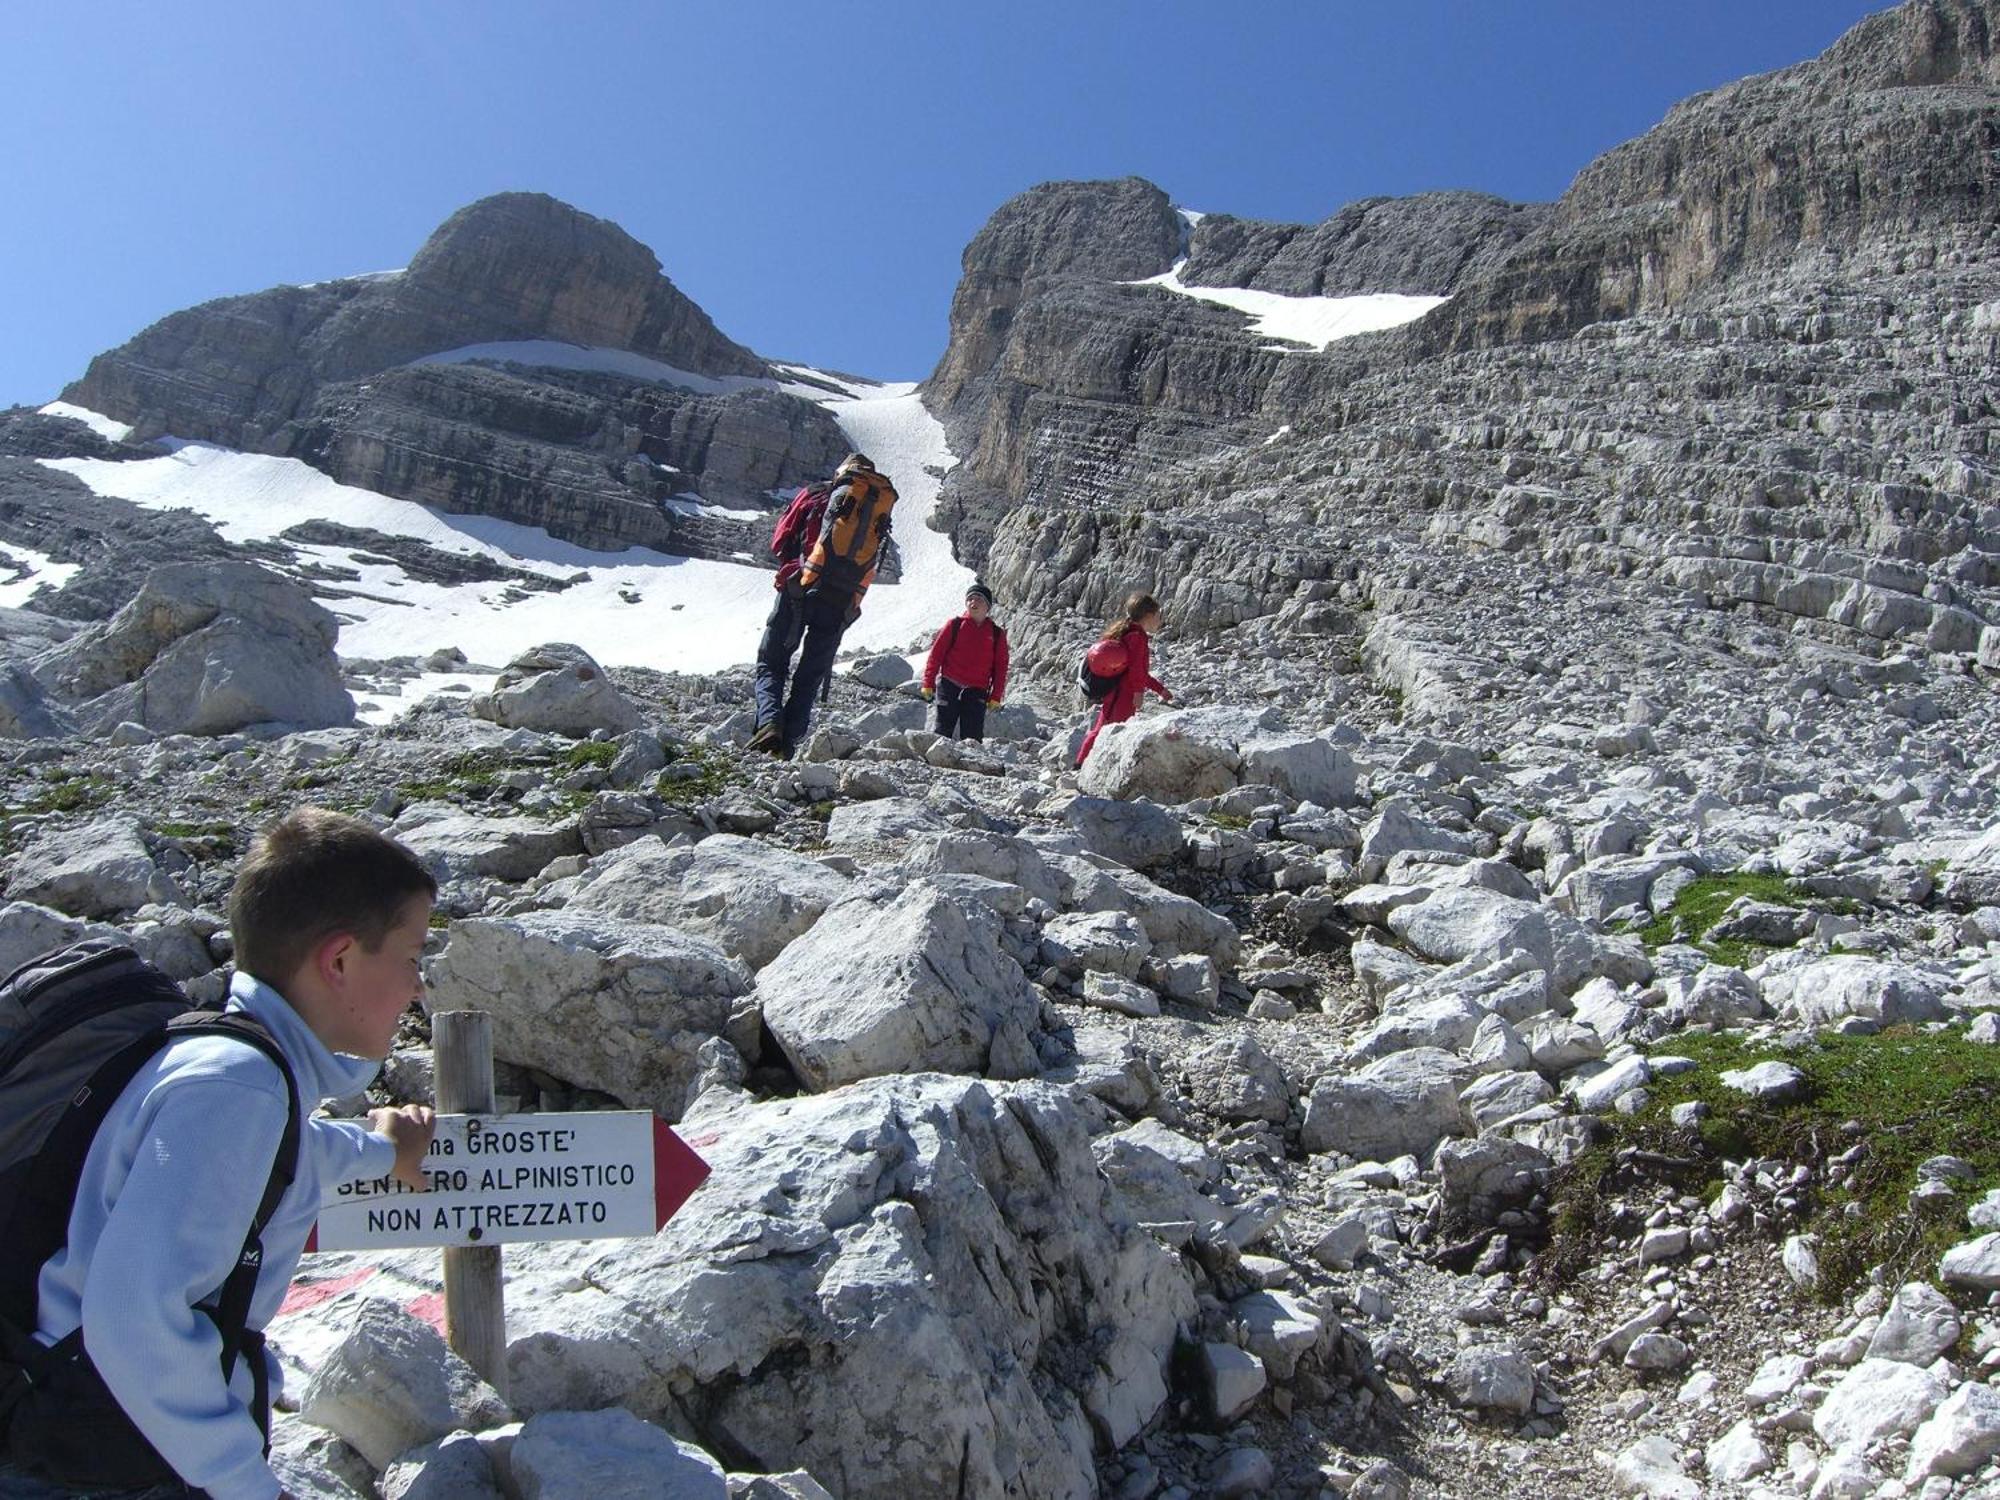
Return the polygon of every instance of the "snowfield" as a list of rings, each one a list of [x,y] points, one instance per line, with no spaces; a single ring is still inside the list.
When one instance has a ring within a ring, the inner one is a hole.
[[[60,589],[78,571],[81,565],[61,562],[17,543],[0,544],[0,607],[15,608],[24,607],[29,596],[44,584]]]
[[[80,422],[101,436],[111,441],[123,441],[133,431],[130,424],[122,423],[96,412],[62,401],[53,401],[39,408],[39,414],[64,417]]]
[[[677,557],[637,547],[616,553],[590,551],[533,528],[482,516],[449,514],[342,484],[299,461],[186,442],[162,457],[125,462],[89,459],[43,460],[102,494],[156,509],[188,508],[205,517],[232,543],[272,538],[303,521],[320,520],[416,539],[443,551],[491,557],[518,569],[554,578],[588,577],[557,592],[525,593],[506,581],[454,586],[420,581],[360,548],[292,544],[302,559],[356,572],[359,579],[307,580],[318,599],[342,620],[337,650],[348,661],[420,656],[454,645],[480,666],[497,667],[530,645],[572,641],[606,664],[703,673],[750,662],[772,601],[772,571],[747,565]],[[904,566],[899,584],[876,583],[845,643],[867,649],[902,652],[926,648],[934,631],[959,610],[973,574],[953,559],[948,538],[928,528],[943,475],[956,461],[912,383],[871,386],[794,367],[798,377],[828,381],[853,396],[835,396],[807,384],[785,386],[824,404],[857,450],[868,453],[899,488],[894,531]],[[487,679],[462,673],[429,675],[407,686],[397,710],[438,689],[475,687]],[[30,581],[0,582],[0,598],[15,603],[63,566],[10,549],[40,573]],[[535,344],[533,363],[548,364],[547,350],[567,350],[589,360],[614,351],[577,351],[577,346]],[[508,358],[524,346],[495,345],[457,355]],[[118,425],[93,413],[63,410],[103,431]],[[684,373],[643,360],[661,372],[640,377],[685,383]]]
[[[414,366],[477,363],[538,367],[607,374],[689,389],[711,395],[753,388],[771,388],[774,382],[755,376],[712,377],[686,371],[665,362],[620,349],[578,345],[555,340],[533,340],[472,345],[424,356],[410,362]]]
[[[1180,280],[1181,264],[1169,272],[1129,284],[1161,287],[1178,294],[1244,312],[1252,318],[1252,330],[1260,335],[1323,349],[1341,339],[1400,326],[1418,319],[1449,299],[1445,297],[1388,293],[1335,297],[1298,297],[1246,289],[1184,285]]]

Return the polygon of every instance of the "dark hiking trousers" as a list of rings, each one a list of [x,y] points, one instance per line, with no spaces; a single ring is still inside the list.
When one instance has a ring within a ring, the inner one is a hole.
[[[984,691],[962,686],[942,676],[937,683],[935,702],[936,733],[943,737],[983,741],[987,703]]]
[[[783,750],[788,756],[808,735],[816,694],[831,672],[849,617],[852,596],[844,593],[808,594],[802,602],[802,644],[796,669],[784,697],[780,717]]]
[[[806,599],[802,596],[779,590],[759,644],[754,675],[754,687],[757,728],[778,721],[782,713],[786,683],[805,628]]]

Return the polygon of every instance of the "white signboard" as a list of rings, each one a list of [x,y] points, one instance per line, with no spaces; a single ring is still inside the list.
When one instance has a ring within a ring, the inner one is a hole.
[[[440,1115],[425,1165],[430,1191],[418,1192],[392,1177],[362,1180],[333,1188],[323,1200],[311,1249],[323,1251],[432,1246],[486,1246],[513,1242],[651,1236],[671,1209],[656,1200],[655,1119],[644,1110],[480,1116]]]

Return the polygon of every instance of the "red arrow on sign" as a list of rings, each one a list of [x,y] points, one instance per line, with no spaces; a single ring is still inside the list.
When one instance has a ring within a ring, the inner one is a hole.
[[[654,1188],[657,1232],[687,1200],[711,1172],[709,1165],[663,1121],[656,1116],[653,1123]]]

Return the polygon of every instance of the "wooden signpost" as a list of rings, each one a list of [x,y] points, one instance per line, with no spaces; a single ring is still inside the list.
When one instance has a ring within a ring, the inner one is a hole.
[[[414,1190],[392,1177],[343,1184],[325,1197],[308,1251],[443,1246],[446,1338],[451,1347],[504,1396],[506,1342],[501,1244],[512,1242],[649,1236],[656,1232],[706,1178],[708,1166],[649,1110],[494,1115],[490,1016],[482,1011],[439,1011],[432,1016],[437,1076],[437,1131],[424,1164],[429,1191]]]

